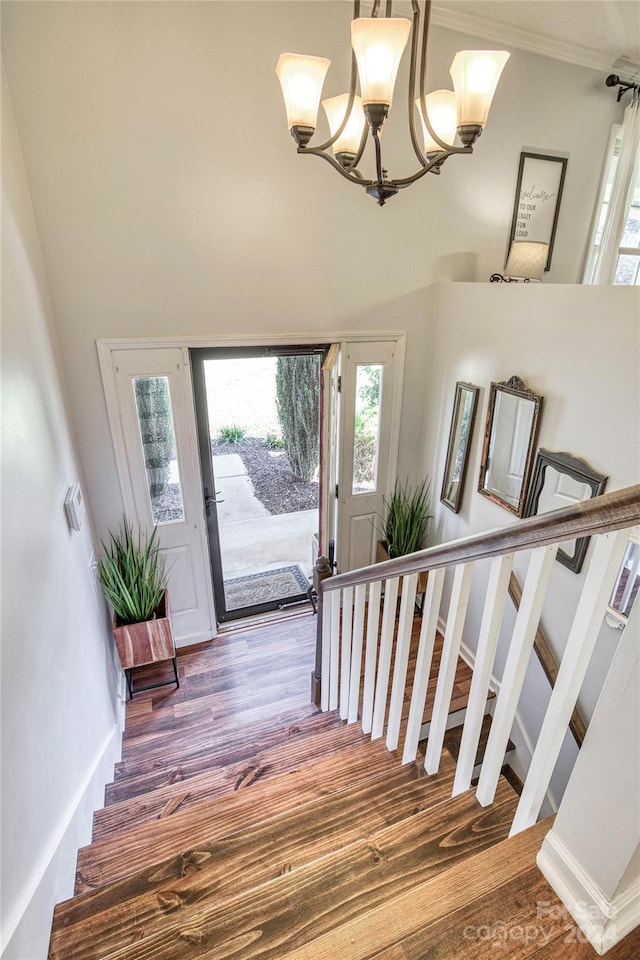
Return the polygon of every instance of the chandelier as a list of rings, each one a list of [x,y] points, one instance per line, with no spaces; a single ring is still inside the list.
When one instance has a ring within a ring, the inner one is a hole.
[[[329,124],[330,138],[318,146],[309,145],[316,128],[323,83],[331,61],[322,57],[282,53],[275,69],[282,89],[290,132],[296,143],[298,153],[322,157],[347,180],[360,186],[382,206],[391,197],[429,172],[439,173],[445,160],[454,154],[470,154],[485,125],[498,80],[510,53],[503,51],[461,51],[456,54],[450,68],[454,91],[441,90],[425,95],[428,38],[431,2],[426,0],[422,17],[418,0],[411,0],[412,20],[392,16],[392,0],[386,0],[384,16],[380,15],[381,0],[374,0],[370,17],[360,17],[360,0],[354,0],[354,14],[351,26],[352,59],[350,88],[348,93],[321,101]],[[400,60],[410,38],[410,59],[407,107],[410,139],[420,167],[411,176],[391,180],[382,162],[381,131],[392,104],[394,88]],[[366,179],[358,169],[371,131],[375,154],[375,179]],[[416,112],[420,118],[422,137],[418,137]],[[360,95],[356,96],[356,81],[359,81]],[[456,133],[462,145],[455,145]]]

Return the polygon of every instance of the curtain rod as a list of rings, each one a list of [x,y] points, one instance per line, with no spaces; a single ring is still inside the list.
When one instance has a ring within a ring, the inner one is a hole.
[[[640,89],[640,84],[629,81],[622,80],[615,74],[610,74],[605,81],[607,87],[614,87],[619,86],[620,88],[617,95],[617,102],[619,102],[624,94],[630,90],[639,91]]]

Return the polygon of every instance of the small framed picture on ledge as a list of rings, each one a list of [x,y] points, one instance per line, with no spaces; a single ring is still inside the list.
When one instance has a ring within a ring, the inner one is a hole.
[[[514,241],[534,241],[548,244],[548,252],[545,271],[550,269],[561,199],[567,164],[567,158],[521,151],[508,250]]]

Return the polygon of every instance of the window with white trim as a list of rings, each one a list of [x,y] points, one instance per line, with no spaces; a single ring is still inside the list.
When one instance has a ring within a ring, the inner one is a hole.
[[[610,135],[602,179],[596,205],[596,210],[583,282],[587,284],[592,283],[600,249],[600,245],[614,182],[620,150],[622,124],[614,124]],[[618,285],[640,285],[640,170],[634,188],[631,201],[618,247],[618,254],[613,284]]]

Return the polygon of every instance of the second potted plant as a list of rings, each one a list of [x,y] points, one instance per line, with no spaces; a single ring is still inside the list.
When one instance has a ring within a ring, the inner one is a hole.
[[[426,477],[414,490],[408,483],[402,484],[397,480],[392,497],[384,501],[386,512],[381,529],[384,538],[377,543],[376,560],[378,562],[412,553],[422,549],[427,535],[429,522],[432,516],[430,512],[430,480]],[[417,593],[425,593],[428,573],[419,573]]]

